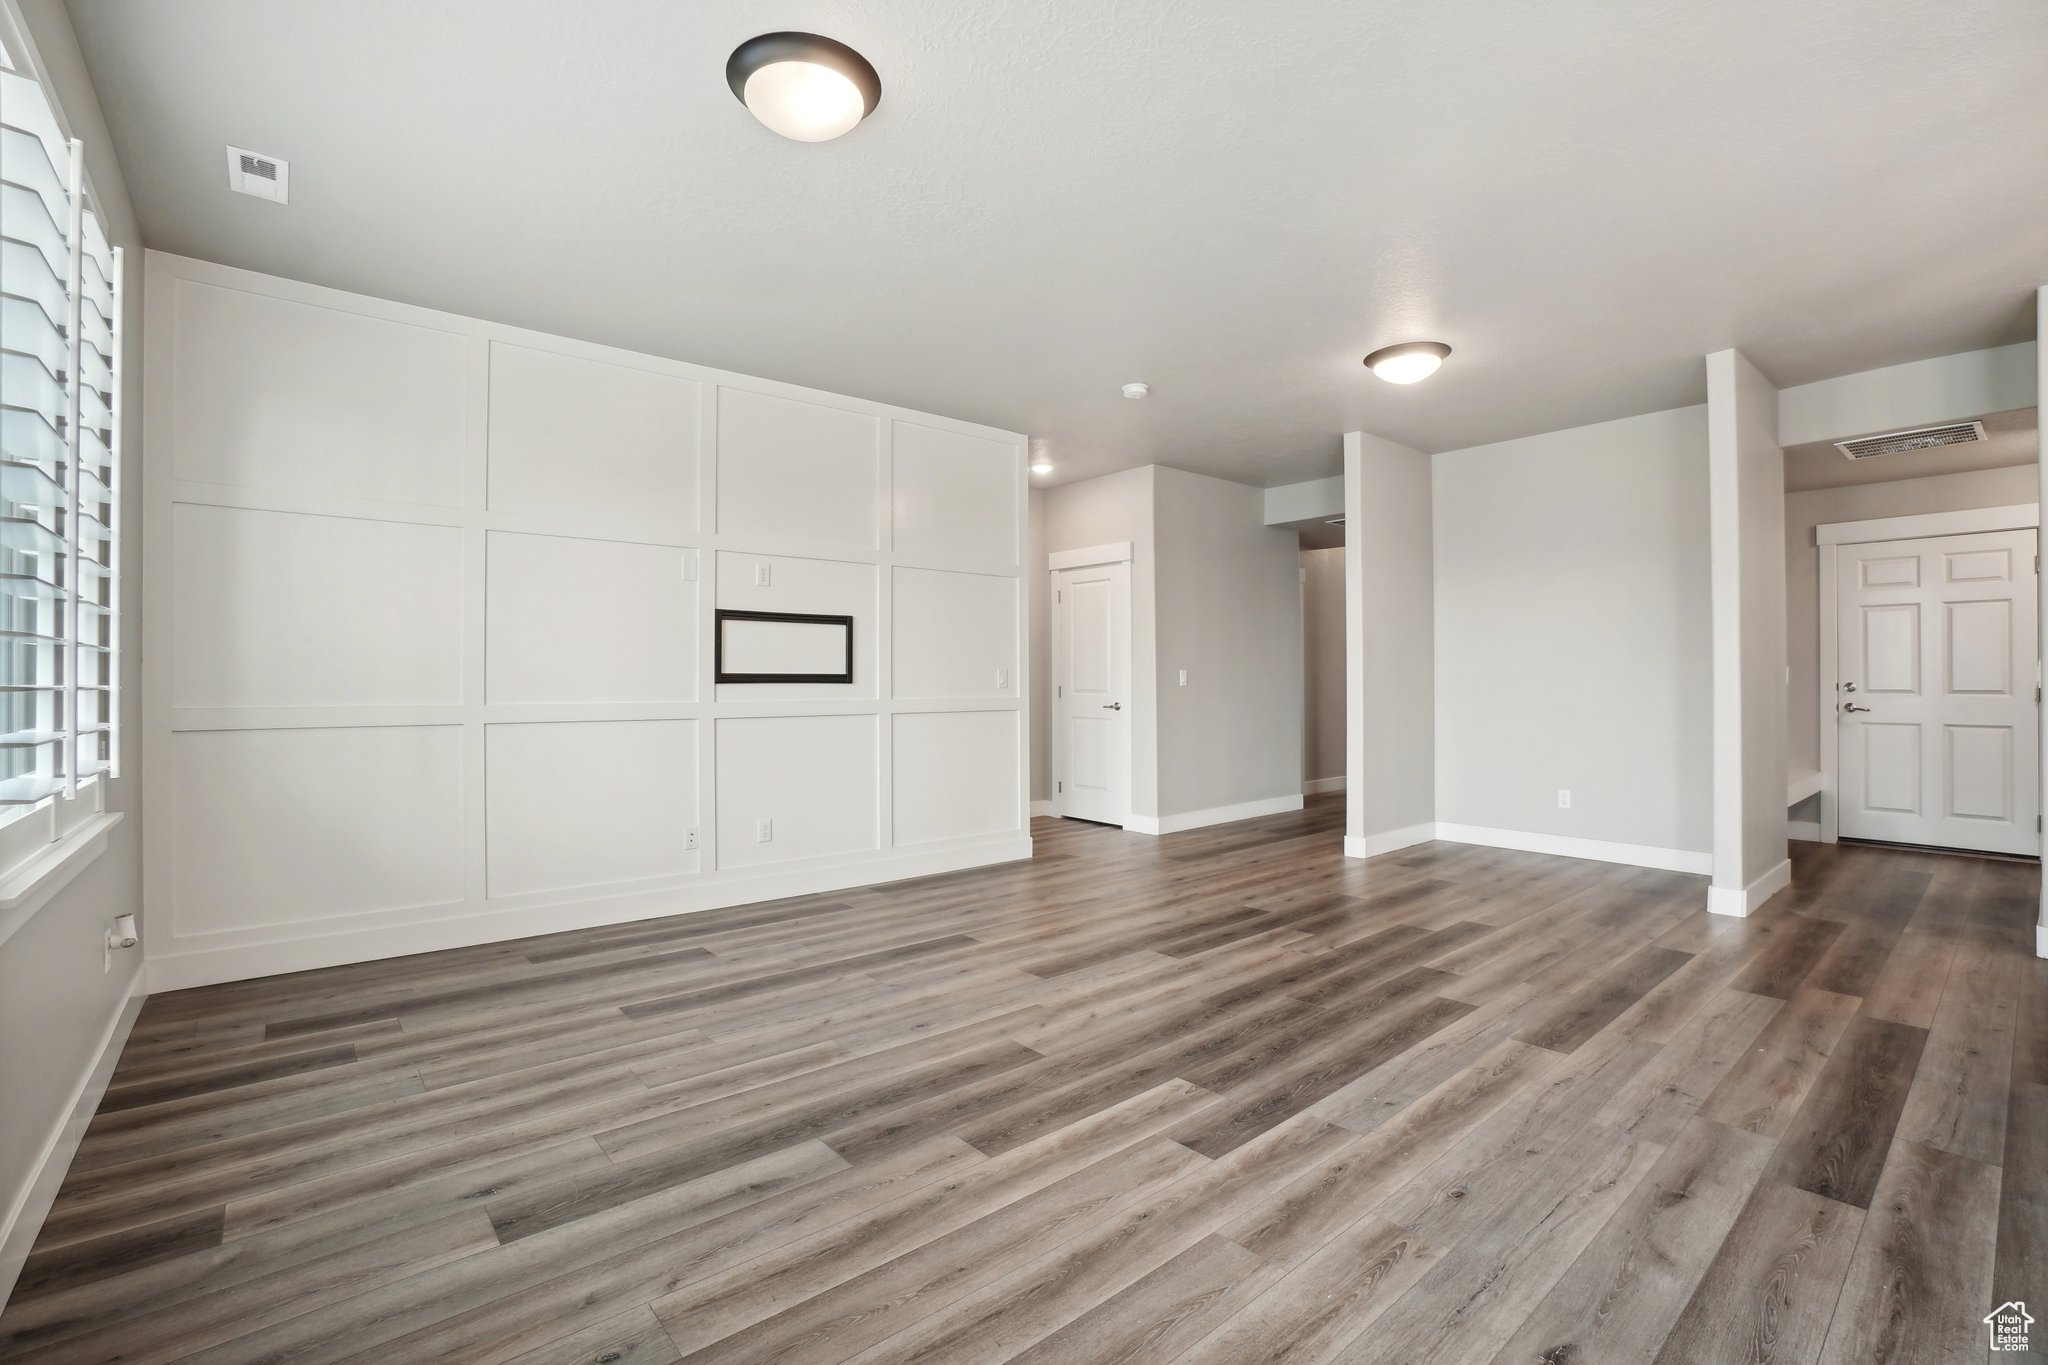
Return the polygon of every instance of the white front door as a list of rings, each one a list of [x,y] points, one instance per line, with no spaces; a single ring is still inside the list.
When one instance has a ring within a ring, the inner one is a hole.
[[[1840,757],[1839,833],[1845,837],[2031,855],[2040,853],[2037,670],[2037,533],[2031,529],[1848,545],[1838,547],[1838,676],[1834,698]]]
[[[1058,810],[1066,816],[1123,826],[1130,814],[1130,703],[1131,628],[1128,563],[1113,563],[1056,572],[1053,635]]]

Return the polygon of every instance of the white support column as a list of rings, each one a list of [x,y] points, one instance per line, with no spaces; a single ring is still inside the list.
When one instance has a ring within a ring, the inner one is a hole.
[[[1778,437],[1777,390],[1741,353],[1729,349],[1707,356],[1714,698],[1713,785],[1714,853],[1708,909],[1718,914],[1748,915],[1789,883],[1786,798],[1784,472]]]
[[[1434,595],[1431,458],[1428,454],[1364,432],[1344,437],[1346,680],[1346,855],[1363,859],[1436,838],[1434,778]]]

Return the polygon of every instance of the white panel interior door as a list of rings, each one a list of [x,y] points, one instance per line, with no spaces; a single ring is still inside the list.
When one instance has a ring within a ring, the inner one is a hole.
[[[1066,570],[1055,575],[1054,627],[1055,737],[1060,811],[1065,816],[1122,825],[1130,816],[1130,701],[1131,629],[1128,563],[1118,563]]]
[[[1840,733],[1839,832],[1846,837],[2032,855],[2039,853],[2036,531],[2014,530],[1838,547],[1838,676],[1834,701]]]

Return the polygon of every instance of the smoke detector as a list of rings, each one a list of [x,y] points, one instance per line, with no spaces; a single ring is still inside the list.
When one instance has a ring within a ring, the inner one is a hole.
[[[1982,422],[1972,421],[1946,424],[1855,438],[1834,443],[1848,459],[1858,460],[1946,446],[1978,442],[1987,439]]]
[[[1149,385],[1142,382],[1125,383],[1121,390],[1122,394],[1126,399],[1139,400],[1146,398],[1149,394]]]
[[[229,145],[226,149],[230,190],[279,203],[287,203],[289,191],[289,164],[285,160]]]

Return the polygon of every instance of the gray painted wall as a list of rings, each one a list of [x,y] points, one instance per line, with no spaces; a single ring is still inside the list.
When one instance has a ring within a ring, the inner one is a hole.
[[[2037,469],[2031,465],[1816,490],[1785,496],[1786,605],[1787,659],[1791,672],[1787,689],[1788,767],[1816,771],[1820,761],[1820,705],[1818,593],[1819,555],[1814,528],[1823,524],[2037,502]]]
[[[1260,488],[1156,466],[1155,540],[1157,577],[1158,814],[1174,815],[1301,793],[1302,649],[1298,536],[1292,531],[1265,526]]]
[[[1302,551],[1300,555],[1304,630],[1303,767],[1305,781],[1312,782],[1346,775],[1345,622],[1344,547]]]
[[[1705,408],[1690,407],[1436,455],[1433,460],[1437,819],[1446,822],[1703,852],[1711,850],[1712,669]],[[1573,809],[1557,808],[1558,788],[1573,791]]]
[[[96,1059],[102,1041],[121,1012],[141,963],[139,951],[117,955],[112,972],[102,971],[102,936],[115,915],[140,911],[139,698],[140,649],[134,647],[143,596],[130,568],[121,596],[128,609],[122,675],[122,781],[110,785],[106,808],[127,813],[113,832],[110,847],[0,948],[0,1218],[13,1209],[55,1129],[67,1116],[74,1092]],[[131,567],[140,561],[140,423],[142,307],[140,238],[113,150],[61,0],[21,0],[20,7],[59,104],[88,148],[88,167],[113,244],[127,250],[129,279],[124,356],[123,484],[130,492],[120,562]]]
[[[1359,840],[1438,820],[1435,727],[1437,673],[1432,508],[1435,477],[1430,455],[1367,433],[1345,436],[1347,565],[1347,662],[1356,684],[1347,706],[1347,837]]]

